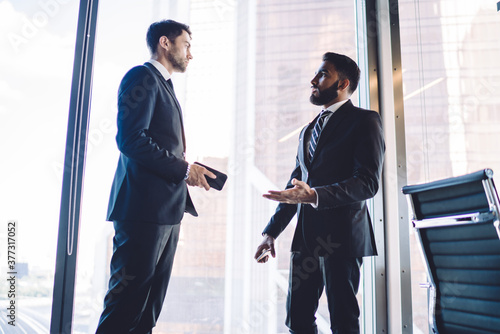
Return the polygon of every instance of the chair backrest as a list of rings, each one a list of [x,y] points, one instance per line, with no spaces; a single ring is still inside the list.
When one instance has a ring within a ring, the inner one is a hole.
[[[499,201],[492,177],[493,173],[489,168],[475,173],[419,185],[405,186],[402,192],[408,196],[413,215],[413,224],[417,232],[426,263],[430,282],[432,286],[429,311],[431,327],[435,333],[445,334],[500,333],[500,256]]]

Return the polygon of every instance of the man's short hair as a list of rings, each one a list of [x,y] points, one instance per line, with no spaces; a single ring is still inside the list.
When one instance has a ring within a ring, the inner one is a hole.
[[[360,77],[360,70],[356,62],[347,56],[331,52],[328,52],[323,55],[323,61],[327,61],[331,63],[335,68],[341,80],[348,79],[350,83],[348,89],[351,94],[355,91],[358,85]]]
[[[191,32],[189,26],[185,24],[177,22],[173,20],[162,20],[151,24],[148,29],[146,38],[147,44],[151,54],[155,54],[157,52],[157,48],[159,40],[162,36],[165,36],[172,42],[185,31],[191,36]]]

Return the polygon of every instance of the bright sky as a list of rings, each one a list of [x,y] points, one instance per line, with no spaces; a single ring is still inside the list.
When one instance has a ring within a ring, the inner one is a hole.
[[[0,136],[2,161],[0,165],[0,235],[6,231],[3,227],[8,219],[15,219],[19,221],[18,241],[18,261],[30,261],[30,266],[39,265],[48,267],[48,260],[55,251],[61,184],[61,177],[57,171],[61,163],[65,142],[71,76],[72,58],[74,51],[74,23],[64,30],[58,30],[62,25],[67,25],[67,18],[62,14],[76,13],[74,4],[66,4],[50,16],[40,8],[29,4],[29,2],[16,3],[17,8],[7,1],[1,1],[0,6],[0,47],[2,51],[0,65]],[[54,267],[53,258],[49,268]]]

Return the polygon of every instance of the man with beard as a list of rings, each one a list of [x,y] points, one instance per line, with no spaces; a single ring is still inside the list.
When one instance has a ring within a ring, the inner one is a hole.
[[[115,232],[110,270],[109,288],[104,301],[104,307],[96,333],[135,333],[140,334],[151,333],[159,316],[166,293],[178,240],[181,220],[185,212],[198,216],[187,190],[187,185],[211,189],[204,176],[215,178],[214,174],[203,167],[185,161],[186,147],[181,109],[176,97],[170,77],[173,72],[184,72],[192,56],[190,50],[191,33],[188,26],[171,20],[165,20],[151,24],[147,33],[147,43],[151,53],[151,59],[143,65],[132,68],[123,78],[118,91],[117,143],[120,155],[111,191],[107,220],[113,221]]]
[[[269,257],[266,251],[275,256],[274,242],[296,213],[298,219],[292,243],[288,293],[286,306],[287,312],[286,324],[293,334],[309,334],[318,332],[315,319],[319,298],[325,288],[329,309],[332,334],[359,333],[359,308],[356,297],[359,285],[362,257],[377,255],[376,247],[366,200],[373,197],[378,190],[385,148],[380,117],[376,112],[355,107],[349,99],[359,83],[360,72],[356,63],[347,56],[334,53],[326,53],[316,74],[311,81],[312,89],[310,100],[314,105],[322,105],[324,110],[301,132],[295,168],[284,191],[270,191],[263,197],[279,202],[277,209],[263,232],[264,239],[257,249],[255,257],[260,263],[266,263]]]

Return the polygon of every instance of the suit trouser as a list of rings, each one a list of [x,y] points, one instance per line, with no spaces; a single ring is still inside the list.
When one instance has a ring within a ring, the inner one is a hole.
[[[167,290],[180,231],[180,224],[174,225],[162,225],[140,222],[132,222],[114,221],[115,235],[113,241],[113,254],[110,266],[110,272],[109,289],[104,300],[104,307],[96,333],[103,334],[133,333],[138,334],[150,333],[159,316]]]
[[[362,262],[362,258],[337,257],[332,256],[322,257],[317,257],[301,252],[291,252],[289,287],[286,306],[287,310],[286,324],[292,334],[318,334],[315,315],[318,308],[319,300],[325,288],[330,316],[332,334],[359,334],[359,317],[360,313],[356,295],[358,290],[360,278],[360,269]]]

